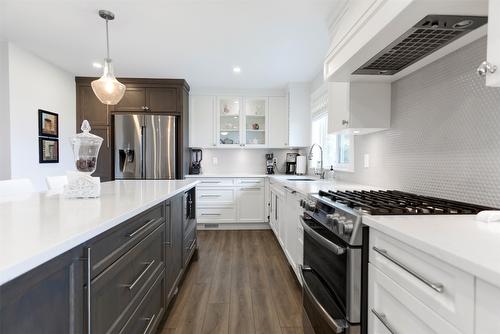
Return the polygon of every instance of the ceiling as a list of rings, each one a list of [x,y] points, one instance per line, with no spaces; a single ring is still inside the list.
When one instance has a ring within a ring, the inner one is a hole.
[[[100,71],[92,66],[93,61],[102,61],[105,55],[105,23],[97,14],[98,9],[108,9],[115,13],[116,19],[110,22],[111,57],[114,61],[116,76],[167,78],[186,78],[192,87],[207,88],[272,89],[284,87],[288,82],[310,81],[320,72],[328,47],[328,17],[332,16],[339,6],[339,0],[131,0],[87,0],[0,0],[0,35],[21,47],[30,51],[70,72],[80,76],[97,76]],[[233,66],[241,66],[241,74],[235,75],[232,70]]]

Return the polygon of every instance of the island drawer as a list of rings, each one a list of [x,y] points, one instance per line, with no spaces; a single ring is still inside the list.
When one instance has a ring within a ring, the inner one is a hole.
[[[236,209],[233,207],[202,207],[197,209],[197,216],[198,222],[207,221],[232,222],[236,222]]]
[[[164,306],[165,304],[164,297],[165,299],[165,276],[163,271],[157,278],[155,282],[125,325],[121,330],[119,334],[134,333],[143,333],[145,334],[156,333],[158,326],[162,319],[165,312]]]
[[[467,273],[429,254],[412,247],[376,230],[370,229],[370,245],[369,262],[424,304],[456,327],[461,329],[466,333],[473,333],[474,323],[474,277]]]
[[[92,333],[102,333],[115,332],[122,327],[133,311],[137,306],[158,275],[164,268],[164,257],[165,227],[163,223],[152,232],[124,255],[104,271],[91,282],[91,323]]]
[[[104,233],[92,241],[89,246],[91,250],[92,277],[95,277],[129,250],[164,221],[165,213],[165,205],[162,203],[124,222],[108,232]]]
[[[205,188],[199,188],[196,193],[197,197],[197,203],[201,206],[206,206],[212,204],[233,204],[235,201],[235,192],[234,188],[215,188],[207,187]]]
[[[254,186],[263,187],[265,183],[265,182],[264,178],[238,178],[240,179],[236,179],[236,185],[241,186]]]

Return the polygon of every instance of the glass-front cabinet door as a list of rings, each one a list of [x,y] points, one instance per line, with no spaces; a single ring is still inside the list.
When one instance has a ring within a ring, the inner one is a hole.
[[[241,119],[242,99],[239,97],[217,97],[217,128],[218,146],[239,146],[242,144],[241,137],[241,125],[242,121]]]
[[[245,98],[244,115],[244,139],[243,143],[247,146],[267,146],[268,110],[268,97],[249,97]]]

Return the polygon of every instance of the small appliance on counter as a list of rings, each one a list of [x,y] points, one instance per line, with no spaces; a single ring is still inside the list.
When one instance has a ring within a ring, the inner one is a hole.
[[[274,157],[273,153],[270,153],[266,154],[266,174],[274,174],[274,162],[273,164]]]
[[[191,158],[190,169],[189,173],[195,175],[197,175],[201,173],[202,149],[191,149]]]
[[[64,186],[63,195],[68,198],[95,198],[100,196],[100,178],[90,176],[95,172],[97,165],[97,159],[100,147],[104,139],[90,133],[91,128],[88,120],[83,120],[81,127],[82,132],[74,136],[70,139],[72,146],[77,172],[67,172],[68,184]]]
[[[294,174],[296,173],[297,161],[297,156],[299,156],[299,154],[297,153],[287,153],[286,156],[286,174]]]
[[[302,155],[300,155],[296,157],[296,170],[295,174],[298,175],[305,175],[307,171],[307,157]]]

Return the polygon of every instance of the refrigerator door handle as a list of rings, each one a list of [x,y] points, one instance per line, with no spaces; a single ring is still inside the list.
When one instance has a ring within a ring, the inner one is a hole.
[[[145,155],[146,149],[145,144],[146,146],[145,133],[145,125],[141,126],[141,178],[144,179],[145,177],[145,167],[146,169],[145,162]]]

